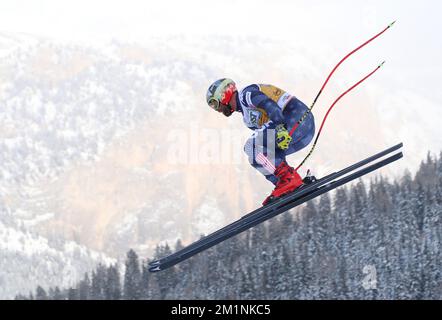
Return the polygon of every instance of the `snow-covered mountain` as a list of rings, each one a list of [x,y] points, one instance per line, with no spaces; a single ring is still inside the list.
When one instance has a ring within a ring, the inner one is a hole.
[[[70,281],[96,263],[119,257],[131,247],[147,256],[158,242],[193,239],[226,223],[256,206],[272,187],[248,165],[241,147],[251,132],[243,126],[240,117],[224,118],[208,109],[205,104],[205,91],[212,80],[225,76],[237,79],[239,86],[255,82],[272,83],[290,91],[306,102],[313,98],[331,61],[324,61],[332,52],[312,52],[299,46],[282,51],[280,42],[249,37],[211,39],[176,37],[153,39],[148,46],[115,42],[95,47],[59,43],[29,36],[0,34],[0,240],[3,244],[0,271],[1,295],[9,298],[14,291],[34,288],[36,283],[47,285]],[[329,121],[317,150],[309,164],[319,176],[403,140],[410,151],[395,172],[400,172],[406,167],[414,169],[425,152],[442,144],[436,119],[442,115],[437,101],[384,89],[373,80],[338,107]],[[347,82],[337,81],[328,88],[331,98],[346,87]],[[330,98],[325,98],[314,114],[320,121]],[[420,124],[426,124],[416,135],[409,133]],[[301,154],[290,157],[296,163],[306,154]],[[61,278],[45,278],[49,271]],[[427,108],[426,116],[421,115],[422,108]]]
[[[106,265],[117,262],[116,260],[109,258],[104,254],[92,251],[84,247],[73,241],[66,241],[62,239],[53,239],[36,235],[31,233],[24,227],[18,229],[4,224],[0,222],[0,297],[3,299],[12,298],[19,293],[26,293],[35,289],[37,285],[42,284],[46,286],[60,286],[65,287],[71,285],[80,279],[85,273],[93,269],[100,262]]]

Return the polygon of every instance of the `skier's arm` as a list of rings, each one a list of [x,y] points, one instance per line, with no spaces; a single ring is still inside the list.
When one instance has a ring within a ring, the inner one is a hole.
[[[283,117],[282,111],[278,104],[261,92],[254,92],[252,95],[252,101],[255,106],[259,108],[261,108],[265,110],[270,120],[276,125],[285,124],[284,115]]]
[[[292,140],[291,136],[290,136],[286,126],[285,121],[281,108],[272,100],[266,95],[260,92],[254,92],[251,97],[252,102],[256,107],[261,108],[265,110],[270,120],[274,123],[276,130],[276,143],[279,148],[283,150],[287,150]]]

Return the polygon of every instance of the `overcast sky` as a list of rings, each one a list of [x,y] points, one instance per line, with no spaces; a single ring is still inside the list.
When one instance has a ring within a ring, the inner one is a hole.
[[[162,36],[172,34],[197,35],[201,34],[224,35],[229,34],[254,35],[273,38],[283,38],[290,42],[302,42],[307,47],[318,47],[318,42],[325,41],[329,45],[338,46],[348,44],[348,39],[354,39],[355,44],[360,39],[371,34],[394,20],[398,20],[399,27],[385,45],[408,51],[402,58],[415,58],[409,64],[422,64],[426,68],[440,68],[441,64],[439,58],[442,54],[442,39],[438,33],[442,30],[440,15],[442,11],[442,2],[437,0],[430,1],[378,0],[374,1],[320,0],[299,1],[293,0],[245,0],[241,1],[229,0],[218,1],[202,0],[165,0],[157,1],[135,0],[77,0],[73,1],[53,0],[1,0],[0,5],[0,32],[21,32],[66,40],[84,41],[92,43],[113,38],[141,42],[147,42],[152,35]]]
[[[85,42],[91,44],[102,43],[112,39],[142,43],[148,42],[152,36],[179,35],[194,36],[211,33],[215,42],[217,35],[254,35],[264,38],[278,38],[314,50],[331,49],[343,54],[380,30],[393,20],[397,20],[394,30],[377,41],[377,45],[365,49],[358,63],[372,65],[386,59],[389,67],[383,72],[398,75],[399,84],[442,102],[442,91],[438,88],[442,80],[442,41],[439,33],[442,29],[440,14],[442,10],[442,2],[437,0],[418,1],[410,0],[366,0],[362,1],[344,0],[245,0],[241,1],[233,0],[214,1],[206,0],[165,0],[157,1],[135,0],[78,0],[74,1],[50,0],[1,0],[0,5],[0,32],[20,32],[68,41]],[[365,58],[372,60],[364,63]]]
[[[414,28],[407,30],[413,34],[424,33],[428,36],[442,25],[439,18],[442,6],[440,1],[382,1],[345,1],[315,0],[305,1],[283,0],[245,0],[241,1],[229,0],[218,1],[190,0],[185,1],[173,0],[150,1],[142,0],[78,0],[74,1],[52,0],[1,0],[0,5],[0,30],[33,33],[66,39],[93,39],[97,37],[113,37],[143,41],[147,35],[156,34],[160,35],[181,33],[190,34],[208,33],[213,34],[228,34],[232,33],[264,35],[274,37],[295,37],[300,34],[310,36],[323,32],[338,31],[345,27],[353,29],[371,29],[396,19]]]

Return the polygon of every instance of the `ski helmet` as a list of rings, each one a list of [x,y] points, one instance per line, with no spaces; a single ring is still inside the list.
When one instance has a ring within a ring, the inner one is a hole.
[[[235,82],[231,79],[227,78],[223,78],[216,81],[211,85],[207,91],[206,98],[208,105],[213,109],[220,112],[220,104],[227,105],[230,101],[234,92],[237,90]]]

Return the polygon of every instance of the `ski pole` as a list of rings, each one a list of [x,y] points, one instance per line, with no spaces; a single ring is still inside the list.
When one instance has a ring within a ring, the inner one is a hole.
[[[349,57],[354,53],[381,35],[390,28],[391,28],[396,21],[391,22],[386,28],[368,40],[353,50],[341,59],[338,64],[334,67],[326,79],[318,93],[314,99],[312,104],[299,120],[297,122],[290,131],[290,136],[292,136],[294,132],[298,127],[305,119],[309,113],[310,113],[319,97],[324,89],[329,80],[338,67]]]
[[[340,95],[332,104],[329,108],[322,122],[319,130],[315,140],[309,152],[302,162],[296,167],[295,171],[297,171],[305,162],[310,156],[315,148],[316,145],[328,115],[336,103],[345,95],[350,91],[353,89],[372,75],[377,71],[384,65],[385,61],[384,61],[376,67],[376,68],[363,78]]]

